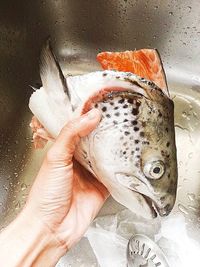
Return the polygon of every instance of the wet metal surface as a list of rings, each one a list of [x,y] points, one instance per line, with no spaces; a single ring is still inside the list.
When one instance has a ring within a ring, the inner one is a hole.
[[[35,151],[32,147],[30,130],[28,126],[31,116],[27,106],[31,92],[30,84],[37,87],[40,82],[38,64],[38,58],[41,47],[45,40],[50,35],[56,53],[61,61],[65,74],[73,74],[89,72],[100,68],[95,59],[97,52],[105,50],[125,50],[139,48],[157,47],[163,60],[167,75],[170,89],[173,95],[175,103],[175,117],[178,153],[179,181],[177,201],[173,212],[179,211],[186,217],[192,237],[193,229],[200,231],[200,140],[199,136],[200,130],[200,47],[199,43],[200,31],[200,2],[196,0],[161,1],[153,0],[149,1],[127,0],[121,1],[109,0],[96,1],[92,0],[84,1],[79,0],[19,1],[8,1],[2,0],[0,4],[0,223],[3,228],[20,210],[24,203],[33,180],[38,170],[45,151]],[[68,254],[67,258],[62,259],[59,266],[97,266],[94,254],[89,248],[88,242],[84,238],[78,246]],[[110,199],[101,213],[105,214],[119,210],[121,207]]]

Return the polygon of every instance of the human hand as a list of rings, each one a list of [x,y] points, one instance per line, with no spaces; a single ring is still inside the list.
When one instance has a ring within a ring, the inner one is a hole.
[[[77,162],[73,160],[74,151],[81,137],[88,135],[97,125],[99,123],[101,116],[98,110],[94,109],[84,115],[67,124],[62,130],[56,141],[47,153],[41,168],[37,176],[29,195],[25,209],[27,209],[46,225],[55,235],[58,240],[68,249],[78,241],[83,235],[92,221],[95,217],[102,206],[105,200],[108,196],[108,192],[104,186],[98,181]]]

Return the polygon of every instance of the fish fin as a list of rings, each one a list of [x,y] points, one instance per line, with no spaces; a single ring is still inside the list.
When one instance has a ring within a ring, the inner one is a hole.
[[[44,148],[44,147],[48,141],[54,141],[54,139],[47,131],[35,116],[33,116],[31,121],[30,125],[33,135],[33,140],[34,146],[37,150],[38,149]]]
[[[127,72],[131,72],[139,76],[154,82],[157,86],[161,88],[165,94],[169,96],[169,93],[167,85],[166,78],[161,59],[157,50],[155,49],[143,49],[139,50],[132,51],[116,52],[102,52],[97,55],[97,60],[101,65],[103,69],[111,70],[115,70]]]
[[[42,50],[40,58],[40,74],[43,86],[45,90],[54,92],[55,90],[59,90],[67,95],[70,101],[70,96],[66,81],[66,80],[63,74],[60,66],[52,50],[51,45],[49,39],[48,39],[45,45]]]
[[[31,96],[29,102],[29,107],[33,113],[44,127],[46,131],[50,133],[52,137],[56,138],[63,126],[71,119],[72,115],[72,104],[71,106],[69,91],[67,87],[65,78],[57,61],[51,49],[49,41],[48,41],[43,49],[41,54],[40,65],[40,72],[42,83],[42,87],[34,92]]]

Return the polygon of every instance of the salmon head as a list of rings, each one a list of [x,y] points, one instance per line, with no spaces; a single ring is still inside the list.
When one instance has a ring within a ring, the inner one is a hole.
[[[102,118],[98,126],[89,136],[82,138],[76,150],[75,158],[99,180],[105,185],[113,197],[123,205],[139,215],[148,218],[168,215],[172,209],[176,200],[177,177],[177,167],[174,122],[174,106],[167,89],[163,70],[158,53],[154,50],[140,50],[144,55],[140,61],[141,54],[131,61],[138,63],[131,67],[131,72],[123,67],[116,67],[115,57],[103,59],[103,68],[109,62],[110,69],[115,67],[115,71],[108,69],[78,76],[64,78],[60,68],[48,45],[42,54],[41,78],[43,86],[31,95],[29,106],[31,110],[51,136],[56,137],[66,121],[79,114],[83,114],[93,108],[99,109],[102,113]],[[145,67],[145,60],[149,63],[150,59],[152,64],[149,64],[149,73]],[[145,70],[144,78],[135,74],[141,74],[142,66]]]

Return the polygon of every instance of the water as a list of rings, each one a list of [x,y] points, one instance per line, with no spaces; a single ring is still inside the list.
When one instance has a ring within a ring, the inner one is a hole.
[[[189,200],[191,201],[195,201],[196,199],[196,197],[194,193],[188,193],[187,195]]]
[[[21,186],[21,190],[23,191],[27,189],[27,185],[24,183],[22,183]]]
[[[180,204],[178,204],[178,208],[184,215],[188,215],[189,214],[188,210],[184,205]]]

